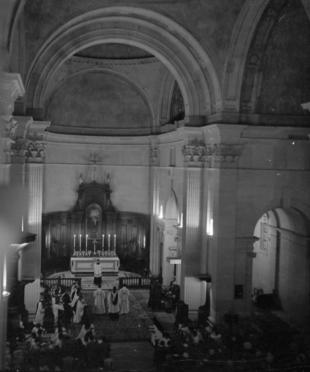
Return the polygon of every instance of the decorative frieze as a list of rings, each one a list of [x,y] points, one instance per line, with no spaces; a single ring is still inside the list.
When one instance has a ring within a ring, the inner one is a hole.
[[[235,166],[241,153],[242,149],[241,145],[233,144],[215,144],[211,145],[206,145],[206,166],[211,168],[216,167],[231,167]]]

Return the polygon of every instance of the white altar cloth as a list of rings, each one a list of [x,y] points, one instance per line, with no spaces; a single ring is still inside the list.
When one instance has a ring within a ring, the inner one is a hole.
[[[102,267],[102,271],[103,275],[117,275],[119,270],[120,261],[117,256],[113,256],[109,257],[71,257],[71,272],[74,274],[88,274],[93,275],[94,269],[94,263],[99,259]]]

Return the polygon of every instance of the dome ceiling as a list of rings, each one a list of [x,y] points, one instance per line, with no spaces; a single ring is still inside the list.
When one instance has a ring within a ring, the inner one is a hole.
[[[141,93],[132,83],[113,73],[96,71],[79,74],[67,79],[54,93],[47,104],[46,111],[46,116],[51,122],[50,131],[61,133],[88,134],[137,134],[137,130],[142,134],[150,133],[152,124],[152,116],[146,100]]]

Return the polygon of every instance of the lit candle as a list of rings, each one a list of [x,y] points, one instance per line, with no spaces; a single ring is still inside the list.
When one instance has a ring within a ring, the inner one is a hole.
[[[86,248],[87,251],[88,236],[88,234],[86,234],[86,238],[85,236],[86,240],[85,242]]]
[[[73,237],[74,248],[74,252],[75,252],[76,246],[76,234],[74,234]]]
[[[104,249],[104,240],[105,236],[106,235],[102,234],[102,249]]]
[[[82,234],[79,234],[79,246],[81,252],[82,244]]]
[[[116,252],[116,234],[114,234],[114,249]]]
[[[108,234],[108,249],[110,252],[110,234]]]
[[[143,241],[143,248],[147,247],[146,246],[146,238],[144,234]]]

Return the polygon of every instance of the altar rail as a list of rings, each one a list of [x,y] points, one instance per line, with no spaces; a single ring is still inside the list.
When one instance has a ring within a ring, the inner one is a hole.
[[[151,280],[150,278],[140,277],[121,277],[123,278],[119,278],[119,282],[120,288],[125,284],[128,288],[137,288],[135,289],[142,288],[149,288],[150,286]]]
[[[46,286],[50,288],[57,285],[61,285],[63,287],[67,288],[71,288],[71,287],[74,282],[77,282],[81,287],[81,278],[44,278],[42,279],[41,280],[41,286]]]

